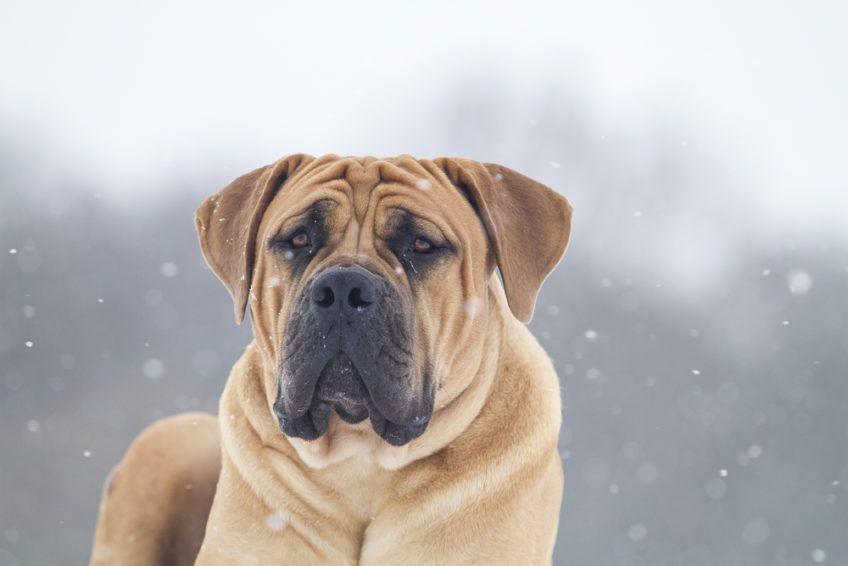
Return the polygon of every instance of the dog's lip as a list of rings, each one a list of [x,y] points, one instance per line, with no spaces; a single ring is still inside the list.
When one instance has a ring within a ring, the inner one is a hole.
[[[306,382],[307,387],[302,388],[297,397],[297,399],[293,399],[284,394],[282,390],[282,385],[278,383],[278,392],[277,399],[274,404],[274,409],[277,414],[291,418],[298,419],[306,415],[313,406],[315,401],[315,392],[320,375],[320,371],[315,377]],[[308,395],[304,392],[308,389]]]
[[[305,414],[299,417],[291,417],[282,413],[275,405],[274,410],[277,417],[281,431],[288,436],[298,437],[307,440],[315,440],[324,434],[329,423],[331,407],[323,403],[319,403],[314,406]]]
[[[370,417],[370,414],[366,407],[361,412],[355,413],[349,411],[340,405],[334,405],[333,409],[342,420],[350,424],[356,424]]]
[[[275,412],[279,420],[281,430],[284,434],[301,438],[308,441],[315,440],[324,434],[329,424],[329,416],[331,411],[335,411],[343,420],[352,424],[360,423],[366,418],[370,419],[371,427],[380,437],[393,446],[402,446],[422,435],[429,423],[431,416],[418,417],[407,423],[396,423],[388,419],[376,408],[370,400],[366,401],[367,411],[359,418],[345,418],[353,416],[340,414],[338,407],[334,407],[326,402],[315,398],[308,411],[300,417],[291,417],[282,412],[275,405]]]
[[[393,423],[378,413],[372,413],[371,420],[372,429],[382,438],[394,446],[402,446],[420,436],[425,431],[430,420],[430,416],[417,418],[412,422],[404,424]]]
[[[391,418],[381,411],[367,383],[363,380],[359,369],[351,356],[340,347],[338,351],[329,356],[327,362],[314,377],[305,382],[306,387],[302,387],[298,397],[300,402],[293,402],[284,395],[279,395],[278,400],[275,404],[275,411],[286,417],[297,419],[304,417],[320,403],[335,405],[334,400],[330,398],[322,398],[317,394],[319,381],[324,371],[341,355],[347,357],[354,370],[354,377],[359,383],[365,394],[363,400],[367,409],[368,415],[376,414],[383,419],[393,424],[400,426],[417,425],[428,418],[424,416],[414,416],[408,419],[400,420]]]
[[[274,411],[278,418],[295,419],[301,419],[306,417],[318,407],[322,405],[329,405],[347,422],[360,422],[369,416],[372,410],[369,406],[374,404],[370,397],[370,393],[367,386],[362,379],[358,369],[350,357],[343,349],[339,349],[327,357],[327,361],[313,377],[303,383],[299,389],[296,401],[290,398],[280,389],[274,407]],[[319,383],[323,374],[330,365],[336,362],[339,356],[344,356],[349,362],[353,368],[353,378],[358,381],[361,390],[367,392],[362,400],[367,410],[362,418],[345,409],[336,399],[330,397],[322,397],[319,393]]]
[[[329,424],[329,415],[332,410],[343,420],[351,424],[356,424],[370,418],[371,427],[379,436],[394,446],[401,446],[423,434],[431,418],[431,414],[416,416],[402,422],[397,422],[387,417],[379,408],[355,364],[343,350],[339,349],[337,353],[333,354],[316,378],[312,380],[310,394],[308,398],[309,402],[298,407],[296,411],[289,411],[286,403],[280,398],[274,405],[274,411],[280,423],[281,430],[287,435],[299,437],[308,440],[313,440],[324,434]],[[366,392],[362,399],[364,405],[362,413],[351,413],[340,403],[334,403],[332,398],[323,398],[318,392],[318,384],[323,371],[341,355],[347,356],[354,370],[354,376],[361,386],[360,390]]]

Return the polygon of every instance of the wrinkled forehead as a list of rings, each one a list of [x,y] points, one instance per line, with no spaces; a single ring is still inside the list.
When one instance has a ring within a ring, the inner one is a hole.
[[[410,156],[403,156],[392,158],[356,157],[339,157],[330,155],[316,159],[289,178],[275,198],[268,210],[271,216],[299,213],[318,200],[329,198],[348,205],[349,212],[361,222],[368,210],[383,201],[396,201],[391,197],[400,197],[405,206],[420,214],[436,213],[446,220],[463,210],[469,213],[472,209],[464,196],[450,181],[441,169],[430,160],[418,160]]]

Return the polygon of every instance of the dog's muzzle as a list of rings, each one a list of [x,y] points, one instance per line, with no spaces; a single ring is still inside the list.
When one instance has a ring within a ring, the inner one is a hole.
[[[432,414],[433,396],[429,375],[419,375],[413,363],[409,310],[385,280],[358,266],[330,267],[315,278],[304,294],[290,321],[280,370],[279,393],[273,408],[285,435],[313,440],[325,433],[333,410],[346,422],[357,423],[370,416],[372,428],[389,443],[400,446],[423,434]]]

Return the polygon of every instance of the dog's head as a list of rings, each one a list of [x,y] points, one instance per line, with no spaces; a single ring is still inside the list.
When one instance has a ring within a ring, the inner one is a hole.
[[[390,159],[292,156],[243,175],[199,206],[195,220],[204,257],[232,295],[238,323],[249,303],[257,342],[276,373],[276,390],[269,402],[285,435],[311,440],[324,434],[333,413],[351,424],[370,418],[372,429],[391,445],[403,445],[422,434],[433,416],[434,402],[447,403],[465,387],[485,337],[491,306],[487,289],[493,270],[499,267],[509,307],[518,320],[530,321],[539,286],[560,259],[569,237],[571,209],[566,200],[551,190],[507,168],[460,159],[417,160],[407,156]]]

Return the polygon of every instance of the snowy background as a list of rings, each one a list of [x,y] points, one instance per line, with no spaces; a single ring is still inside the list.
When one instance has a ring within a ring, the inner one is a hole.
[[[235,327],[227,293],[201,262],[191,215],[201,199],[241,173],[288,153],[458,155],[506,164],[563,192],[576,207],[569,254],[543,290],[532,328],[555,360],[566,400],[560,446],[567,474],[555,565],[787,565],[848,562],[848,166],[848,74],[844,67],[848,5],[843,2],[595,2],[569,3],[431,2],[399,8],[397,3],[240,3],[236,10],[208,2],[7,2],[0,9],[0,565],[79,564],[87,559],[103,479],[135,435],[156,418],[188,410],[214,410],[229,368],[250,338],[249,327]]]

